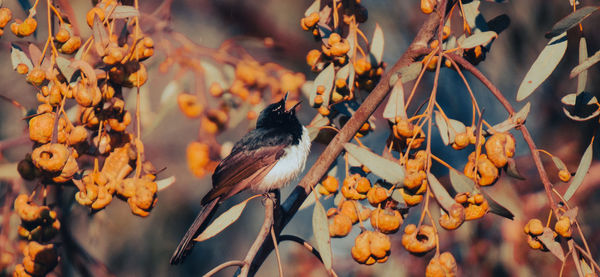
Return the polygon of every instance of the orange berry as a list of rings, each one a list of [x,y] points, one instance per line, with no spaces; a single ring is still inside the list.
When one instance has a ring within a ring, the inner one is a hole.
[[[357,182],[356,187],[357,192],[363,194],[367,193],[371,188],[371,184],[369,180],[365,177],[361,177]]]
[[[66,54],[71,54],[78,50],[81,46],[81,38],[78,36],[74,36],[70,38],[60,47],[59,51]]]
[[[562,236],[562,237],[569,238],[572,236],[571,222],[569,218],[565,216],[561,216],[557,222],[555,224],[555,230],[558,234]]]
[[[311,68],[316,66],[321,56],[321,52],[319,50],[315,49],[309,51],[306,57],[306,61],[307,63]]]
[[[366,58],[362,58],[357,60],[356,60],[354,64],[354,67],[356,74],[361,75],[365,74],[367,72],[371,69],[371,64]]]
[[[91,9],[87,12],[86,18],[88,26],[92,27],[93,25],[96,14],[101,22],[105,19],[105,14],[104,10],[98,7],[95,7]]]
[[[343,214],[338,214],[333,217],[333,219],[329,225],[329,232],[331,237],[342,237],[346,236],[350,232],[352,228],[352,224],[351,219],[347,216]]]
[[[367,198],[370,204],[376,207],[378,204],[384,201],[388,198],[387,191],[384,187],[377,186],[369,190],[367,194]]]
[[[561,169],[558,173],[559,179],[564,182],[568,182],[569,181],[571,177],[571,173],[566,169]]]
[[[438,60],[438,56],[434,56],[428,61],[430,62],[426,65],[426,69],[430,71],[435,71],[437,67]],[[426,59],[423,60],[426,61]]]
[[[450,26],[445,25],[442,30],[442,39],[444,40],[448,38],[451,32],[451,30]]]
[[[21,63],[17,65],[16,70],[18,73],[23,75],[28,73],[29,69],[27,65]]]
[[[18,35],[19,37],[23,37],[31,35],[36,30],[37,26],[37,21],[33,18],[28,18],[24,20],[24,22],[19,25],[18,26]]]
[[[7,24],[12,18],[12,14],[11,10],[5,7],[4,8],[0,8],[0,29],[5,27]]]
[[[326,107],[325,106],[321,106],[318,110],[319,113],[323,116],[328,116],[330,114],[330,110]]]
[[[337,178],[336,177],[328,175],[322,183],[322,186],[330,193],[334,193],[338,191],[339,185]]]
[[[55,36],[56,41],[57,41],[60,43],[64,43],[70,38],[70,34],[67,30],[67,29],[61,27]]]
[[[314,99],[314,104],[318,106],[322,104],[324,102],[323,97],[322,95],[316,95]]]
[[[436,5],[437,0],[421,0],[421,11],[426,14],[428,14],[432,13]]]
[[[26,78],[26,80],[30,83],[35,86],[37,86],[41,85],[44,81],[46,77],[44,70],[43,70],[39,67],[34,67],[28,74]]]

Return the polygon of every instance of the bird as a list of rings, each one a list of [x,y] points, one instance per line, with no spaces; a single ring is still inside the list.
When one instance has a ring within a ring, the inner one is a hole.
[[[193,239],[201,233],[208,225],[219,205],[229,198],[243,191],[249,190],[257,194],[264,193],[281,188],[293,181],[304,169],[307,158],[310,151],[311,141],[306,128],[301,124],[296,115],[296,109],[301,102],[286,110],[286,103],[288,92],[280,101],[268,105],[259,115],[257,119],[256,128],[245,135],[233,146],[231,153],[218,164],[212,176],[212,189],[201,199],[201,209],[175,250],[170,260],[170,264],[175,265],[181,263],[193,247]]]

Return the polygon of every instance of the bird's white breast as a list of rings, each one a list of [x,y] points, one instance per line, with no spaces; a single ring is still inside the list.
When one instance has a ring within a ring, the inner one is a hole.
[[[311,144],[307,129],[303,126],[300,142],[296,145],[288,146],[285,153],[277,162],[271,170],[260,183],[253,185],[252,188],[255,192],[266,192],[274,189],[278,189],[286,185],[296,178],[303,170],[305,166],[305,163],[309,153]]]

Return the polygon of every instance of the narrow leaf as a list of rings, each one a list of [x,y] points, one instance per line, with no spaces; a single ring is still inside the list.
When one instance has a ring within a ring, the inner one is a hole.
[[[564,216],[568,217],[571,221],[575,221],[578,213],[578,207],[573,207],[571,208],[562,214],[562,216]]]
[[[556,156],[552,156],[552,159],[554,163],[559,170],[567,170],[567,168],[563,161],[559,158]]]
[[[166,178],[156,181],[157,186],[159,191],[163,190],[167,188],[171,185],[175,183],[176,179],[175,176],[171,176],[167,178]]]
[[[449,139],[448,126],[445,119],[439,111],[435,111],[435,122],[438,129],[444,145],[448,145],[450,143]]]
[[[73,68],[81,70],[85,75],[88,79],[90,84],[96,84],[97,80],[97,78],[96,74],[94,70],[90,64],[82,60],[75,60],[71,62],[70,66]]]
[[[579,63],[583,63],[588,57],[586,38],[582,36],[580,39],[579,50]],[[577,88],[577,92],[575,93],[579,94],[585,90],[587,81],[587,70],[583,70],[578,76]]]
[[[583,258],[580,259],[580,264],[582,271],[582,272],[584,276],[594,276],[594,273],[590,266],[587,264]]]
[[[305,12],[304,15],[306,17],[315,12],[317,12],[318,13],[320,9],[320,0],[317,0],[313,2]]]
[[[255,197],[251,197],[240,203],[232,207],[228,210],[215,219],[198,237],[197,236],[194,240],[199,242],[204,241],[213,237],[222,231],[233,223],[238,220],[247,204],[247,202]]]
[[[559,260],[564,262],[565,259],[564,252],[560,244],[554,240],[554,232],[549,227],[545,227],[543,232],[542,235],[538,236],[538,238],[551,253],[559,259]]]
[[[435,176],[431,173],[427,173],[429,185],[435,198],[442,208],[446,211],[450,211],[452,205],[456,203],[454,199],[450,195]]]
[[[489,212],[512,220],[514,217],[513,213],[497,202],[490,196],[486,193],[482,191],[481,193],[487,201],[489,206]]]
[[[366,149],[350,143],[347,143],[343,146],[348,153],[362,164],[369,168],[374,174],[382,178],[388,182],[392,184],[403,184],[404,176],[404,168],[396,162],[386,159]]]
[[[563,197],[567,201],[570,199],[583,182],[584,178],[588,171],[590,167],[592,161],[593,151],[593,144],[594,138],[593,138],[583,155],[581,159],[577,170],[574,177],[572,179],[571,183],[568,188]]]
[[[16,69],[19,64],[25,64],[29,69],[30,71],[33,67],[33,64],[29,58],[21,48],[15,44],[12,44],[11,51],[11,61],[13,66],[13,70],[17,70]]]
[[[114,19],[120,19],[134,17],[139,16],[139,12],[135,7],[131,6],[123,5],[118,5],[110,15],[109,18]]]
[[[406,120],[407,116],[406,111],[404,107],[404,93],[402,83],[399,79],[394,85],[389,98],[383,112],[383,118],[390,119],[388,120],[394,121],[396,117],[400,117]]]
[[[565,32],[578,24],[594,12],[598,10],[598,7],[589,6],[585,7],[579,9],[565,17],[556,23],[552,28],[550,32],[546,33],[545,38],[552,38],[561,34]]]
[[[370,49],[370,53],[375,59],[375,61],[377,65],[381,63],[384,49],[384,38],[382,30],[380,26],[376,23],[376,25],[372,40],[371,41]]]
[[[102,22],[96,13],[95,15],[94,13],[94,18],[92,30],[94,39],[94,44],[97,52],[100,56],[104,56],[106,47],[109,43],[109,37],[107,32]]]
[[[321,129],[321,127],[325,126],[329,124],[329,118],[323,116],[319,114],[317,114],[313,120],[311,122],[307,128],[309,132],[309,137],[311,141],[315,139],[318,135]]]
[[[475,189],[475,185],[474,181],[463,174],[454,169],[450,169],[449,172],[451,184],[455,191],[458,193],[473,192]]]
[[[521,180],[525,180],[525,179],[518,170],[515,160],[509,157],[507,165],[505,169],[508,176]]]
[[[29,53],[33,64],[41,64],[43,59],[41,50],[34,44],[32,43],[30,43],[28,49],[29,47]]]
[[[314,99],[317,94],[316,93],[318,87],[322,85],[325,89],[323,95],[322,93],[323,101],[322,106],[328,106],[329,102],[330,94],[333,87],[335,76],[334,64],[330,63],[315,79],[311,93],[310,102],[311,106],[314,106]]]
[[[572,70],[569,77],[572,78],[585,71],[592,66],[600,61],[600,50],[599,50],[591,56],[584,61],[582,62],[574,68]]]
[[[531,105],[530,102],[526,102],[528,103],[516,113],[512,116],[511,116],[506,120],[500,123],[493,126],[492,129],[495,132],[504,132],[508,131],[512,129],[516,126],[521,123],[524,123],[527,117],[530,110]],[[489,130],[488,133],[490,133]]]
[[[564,55],[567,47],[567,37],[565,32],[549,41],[529,70],[521,84],[517,93],[517,101],[521,101],[530,95],[554,70]]]
[[[56,57],[56,64],[61,73],[62,73],[67,81],[70,82],[71,79],[73,75],[76,70],[74,68],[70,66],[71,62],[71,61],[61,56],[57,56],[59,57]]]
[[[325,267],[328,271],[332,268],[332,259],[331,240],[329,234],[328,223],[327,219],[326,212],[322,205],[319,201],[316,201],[313,213],[312,223],[313,227],[313,231],[316,241],[316,247],[321,255],[322,260]]]
[[[312,190],[310,194],[307,196],[305,200],[299,208],[299,210],[302,210],[307,208],[314,204],[316,202],[316,198],[317,197],[321,198],[321,194],[317,193],[316,190]],[[315,195],[316,193],[316,197],[315,197]]]
[[[422,69],[422,63],[418,62],[414,62],[407,66],[399,69],[398,74],[400,74],[400,78],[402,82],[402,83],[406,83],[416,79],[420,73]]]
[[[484,32],[480,32],[470,36],[463,41],[459,44],[460,48],[467,49],[473,48],[480,45],[486,45],[494,39],[498,37],[497,33],[493,31],[488,31]]]

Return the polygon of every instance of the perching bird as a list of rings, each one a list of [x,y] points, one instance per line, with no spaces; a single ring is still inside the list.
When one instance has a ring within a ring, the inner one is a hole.
[[[249,189],[256,193],[262,193],[281,188],[295,179],[304,168],[311,144],[307,129],[300,123],[295,114],[295,110],[298,104],[287,111],[285,107],[287,93],[281,101],[271,104],[260,113],[257,121],[256,128],[248,133],[235,144],[230,154],[220,162],[212,176],[213,187],[201,201],[202,207],[196,218],[185,234],[171,258],[169,263],[174,264],[181,263],[193,246],[193,239],[197,236],[206,228],[218,206],[225,200],[242,191]]]

